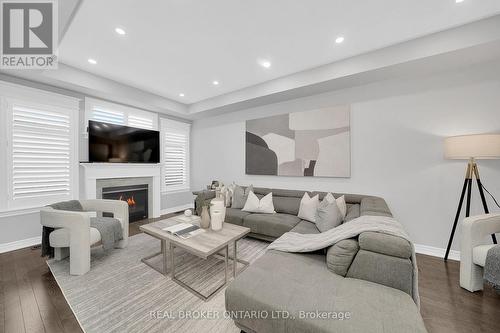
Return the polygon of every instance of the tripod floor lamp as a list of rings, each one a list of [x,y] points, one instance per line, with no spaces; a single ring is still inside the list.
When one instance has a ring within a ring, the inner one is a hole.
[[[468,160],[464,184],[461,194],[458,207],[450,236],[444,260],[446,261],[448,258],[458,221],[460,217],[465,196],[466,196],[466,210],[465,215],[469,218],[472,193],[473,181],[474,177],[476,180],[485,215],[489,213],[489,211],[483,189],[476,160],[481,159],[500,159],[500,134],[480,134],[478,135],[469,135],[449,137],[445,139],[445,157],[448,159],[459,159]],[[493,243],[498,243],[494,234],[491,235]]]

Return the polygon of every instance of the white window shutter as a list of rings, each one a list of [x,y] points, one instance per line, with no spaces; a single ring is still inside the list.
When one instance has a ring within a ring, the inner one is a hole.
[[[36,204],[45,204],[60,199],[70,199],[72,194],[72,150],[74,149],[71,116],[71,110],[49,111],[40,108],[15,103],[11,105],[12,112],[11,135],[11,149],[12,155],[11,166],[11,201]]]
[[[109,110],[102,108],[96,107],[92,107],[91,114],[89,118],[91,120],[107,123],[115,124],[120,125],[125,125],[126,123],[125,115],[124,113],[119,111]]]
[[[185,123],[175,122],[171,120],[162,119],[163,154],[164,183],[167,191],[172,191],[189,190],[189,147],[190,125]]]
[[[141,116],[129,114],[128,119],[128,126],[133,127],[147,129],[153,130],[154,128],[154,121],[155,120],[150,117]]]
[[[146,111],[113,103],[90,98],[86,98],[86,110],[87,119],[101,122],[127,126],[138,128],[153,130],[158,130],[158,117],[156,113]]]

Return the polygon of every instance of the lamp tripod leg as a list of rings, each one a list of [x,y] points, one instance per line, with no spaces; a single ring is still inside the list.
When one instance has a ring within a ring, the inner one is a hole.
[[[469,186],[470,189],[469,182],[470,178],[466,178],[464,182],[463,188],[462,190],[458,208],[456,214],[454,222],[452,229],[447,247],[446,253],[443,261],[447,261],[448,257],[451,247],[458,222],[462,208],[463,203],[466,191]],[[468,199],[468,204],[470,204],[470,195]]]
[[[489,211],[483,188],[482,183],[479,176],[479,172],[476,164],[474,167],[474,172],[479,190],[480,195],[483,207],[485,214],[489,214]],[[496,234],[491,234],[492,240],[494,244],[497,244]]]

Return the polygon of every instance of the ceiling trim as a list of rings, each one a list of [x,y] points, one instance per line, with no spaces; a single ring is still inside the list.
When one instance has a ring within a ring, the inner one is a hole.
[[[71,11],[71,13],[67,19],[63,24],[63,25],[59,27],[59,43],[61,43],[76,15],[82,4],[83,0],[77,0],[73,7]],[[59,3],[59,6],[63,5],[63,3]]]
[[[34,70],[1,70],[0,73],[32,81],[47,84],[59,88],[72,90],[85,95],[112,101],[164,114],[178,117],[187,118],[187,105],[144,91],[138,89],[67,65],[59,63],[57,70],[46,70],[42,71]]]

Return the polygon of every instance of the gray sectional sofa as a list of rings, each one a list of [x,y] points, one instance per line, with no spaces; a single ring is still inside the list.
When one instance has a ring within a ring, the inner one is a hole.
[[[418,307],[418,295],[413,295],[413,280],[412,245],[406,240],[398,237],[367,231],[355,239],[342,240],[324,251],[312,253],[289,253],[270,250],[253,263],[234,280],[226,290],[226,309],[232,314],[235,324],[246,332],[426,332]],[[231,208],[226,209],[226,222],[245,226],[251,229],[250,236],[267,241],[272,241],[289,231],[305,234],[320,233],[314,224],[297,217],[301,199],[305,191],[259,188],[254,188],[254,192],[259,198],[272,191],[276,214],[254,214]],[[384,199],[372,196],[343,194],[334,194],[335,197],[345,195],[348,211],[344,223],[363,215],[393,216]],[[207,198],[214,197],[213,192],[197,192]],[[323,199],[325,192],[309,192]]]

